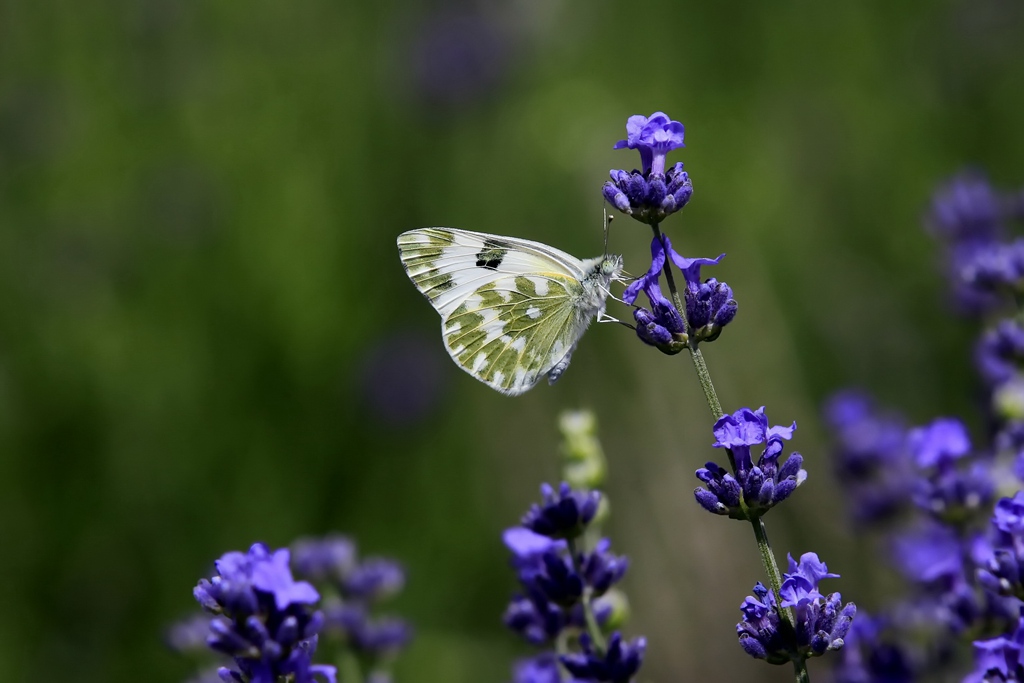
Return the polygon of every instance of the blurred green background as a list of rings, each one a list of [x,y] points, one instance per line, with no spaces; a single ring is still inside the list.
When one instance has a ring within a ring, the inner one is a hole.
[[[973,327],[952,317],[920,217],[935,183],[966,165],[978,165],[1005,187],[1024,181],[1024,9],[1017,1],[708,3],[509,0],[490,2],[187,2],[183,0],[3,1],[0,5],[0,666],[5,681],[182,681],[192,668],[162,646],[163,625],[195,608],[190,589],[223,551],[338,530],[355,535],[365,553],[395,555],[408,565],[410,584],[393,608],[415,621],[418,638],[397,665],[398,682],[505,682],[511,658],[527,652],[499,623],[513,580],[499,536],[535,498],[538,483],[558,477],[556,414],[563,408],[594,408],[610,463],[611,536],[634,563],[625,585],[635,613],[628,632],[650,638],[645,680],[789,680],[790,671],[751,660],[734,643],[738,606],[761,572],[748,527],[706,514],[692,501],[693,471],[712,455],[710,421],[687,356],[664,357],[616,325],[592,328],[561,382],[509,400],[455,369],[442,348],[436,315],[403,275],[394,244],[398,232],[421,225],[446,225],[542,240],[584,258],[601,252],[601,187],[609,168],[633,168],[635,153],[611,150],[629,115],[664,110],[687,126],[687,148],[670,158],[685,161],[696,191],[690,206],[663,226],[685,255],[729,255],[712,273],[735,288],[739,317],[705,353],[726,409],[766,404],[773,422],[801,425],[792,446],[805,454],[810,481],[767,521],[778,554],[816,550],[843,579],[831,587],[869,607],[875,561],[846,530],[818,413],[821,399],[839,385],[859,383],[919,421],[941,413],[975,418],[975,383],[968,362]],[[612,246],[635,273],[646,268],[648,231],[623,217],[612,228]]]

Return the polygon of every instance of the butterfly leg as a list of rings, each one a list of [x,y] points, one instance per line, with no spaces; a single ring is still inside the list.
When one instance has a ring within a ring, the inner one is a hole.
[[[554,384],[560,377],[568,367],[573,353],[575,349],[575,344],[547,374],[549,385]]]

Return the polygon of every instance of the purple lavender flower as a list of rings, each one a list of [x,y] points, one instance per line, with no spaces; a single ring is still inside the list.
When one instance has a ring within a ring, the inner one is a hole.
[[[404,620],[392,617],[372,617],[364,604],[334,601],[325,606],[324,617],[327,628],[342,635],[349,647],[365,659],[375,661],[391,657],[410,642],[413,634],[411,626]]]
[[[917,529],[900,534],[894,538],[892,550],[897,567],[909,581],[922,584],[931,584],[937,582],[950,583],[959,579],[963,572],[963,551],[959,539],[953,530],[941,524],[931,523],[922,525]]]
[[[1007,221],[1016,217],[1015,204],[1012,198],[996,191],[980,173],[969,172],[961,174],[942,186],[936,193],[926,221],[932,233],[943,240],[955,298],[965,312],[982,313],[1000,303],[1002,292],[1019,290],[1024,278],[1024,240],[1004,241]]]
[[[1013,633],[986,640],[974,641],[975,653],[975,669],[964,679],[964,683],[995,683],[1024,680],[1024,663],[1021,659],[1021,647],[1024,642],[1024,617],[1022,615]]]
[[[617,631],[611,635],[605,653],[598,651],[587,633],[579,637],[583,653],[563,655],[559,658],[564,666],[574,677],[591,681],[618,683],[629,683],[641,666],[646,646],[646,640],[642,637],[626,643]]]
[[[783,448],[783,441],[791,438],[796,426],[795,422],[789,427],[777,426],[769,427],[763,406],[756,411],[744,407],[731,415],[725,415],[715,423],[714,432],[717,439],[713,447],[730,449],[735,461],[735,472],[731,473],[713,462],[708,462],[705,467],[697,470],[696,475],[705,485],[693,491],[698,503],[708,511],[738,519],[755,519],[790,496],[806,479],[807,473],[802,468],[802,456],[794,451],[780,467],[778,460]],[[752,462],[750,447],[764,443],[765,445],[756,465]]]
[[[1003,498],[996,505],[991,519],[994,536],[991,549],[987,552],[976,553],[976,561],[980,565],[977,574],[979,583],[992,593],[1003,596],[1013,595],[1024,600],[1024,491],[1018,493],[1012,498]]]
[[[994,294],[1004,291],[1019,291],[1024,280],[1024,239],[1018,239],[1008,243],[995,243],[976,246],[961,247],[954,252],[953,270],[961,285],[981,295]]]
[[[561,674],[558,665],[558,661],[554,654],[545,652],[537,656],[518,660],[513,666],[513,683],[562,683]]]
[[[541,486],[543,501],[541,505],[533,504],[522,520],[522,525],[533,532],[556,539],[570,539],[580,536],[597,512],[601,496],[597,491],[574,491],[568,484],[563,482],[557,494],[548,483]]]
[[[314,683],[317,674],[332,683],[335,679],[335,667],[311,664],[317,641],[317,634],[323,624],[323,614],[311,608],[319,599],[319,594],[309,583],[293,580],[288,564],[289,552],[286,548],[271,553],[265,545],[257,543],[245,554],[237,552],[227,553],[214,563],[218,573],[211,579],[201,579],[194,591],[196,599],[204,609],[216,615],[211,621],[208,646],[235,659],[235,669],[222,668],[219,672],[224,681],[273,681],[287,675],[297,683]]]
[[[686,320],[691,330],[691,336],[697,341],[713,341],[718,337],[723,327],[733,320],[739,307],[734,299],[732,289],[725,283],[712,278],[700,284],[688,282],[685,298]]]
[[[524,527],[512,527],[503,532],[502,539],[507,548],[513,553],[513,562],[516,567],[528,565],[532,566],[539,557],[549,550],[563,549],[567,547],[564,540],[555,540],[549,537],[534,532]]]
[[[975,350],[975,364],[983,380],[991,387],[999,385],[1013,378],[1024,366],[1024,326],[1016,319],[1003,319],[994,327],[986,331],[979,340]]]
[[[634,303],[640,292],[644,291],[650,299],[650,292],[657,292],[657,296],[664,299],[658,283],[667,260],[671,260],[681,271],[687,283],[700,283],[700,270],[702,266],[716,265],[725,257],[724,253],[713,259],[709,258],[691,258],[683,257],[674,250],[670,240],[667,235],[662,235],[660,240],[657,236],[652,239],[651,246],[652,262],[647,272],[627,287],[622,296],[624,302],[630,304]]]
[[[707,265],[717,265],[725,255],[721,254],[717,259],[701,258],[686,258],[675,252],[668,237],[663,234],[660,239],[656,236],[651,243],[652,263],[647,272],[628,286],[623,295],[623,302],[634,304],[642,290],[650,302],[651,310],[639,307],[634,311],[637,333],[641,340],[669,354],[679,353],[687,344],[716,339],[723,326],[732,320],[736,311],[736,302],[731,299],[732,293],[728,286],[713,279],[701,284],[700,279],[700,267]],[[673,304],[662,292],[659,281],[668,259],[682,271],[686,287],[683,291],[686,310],[694,315],[694,319],[685,321]]]
[[[788,662],[791,656],[788,650],[788,644],[780,631],[781,618],[777,606],[774,594],[761,583],[757,582],[753,589],[754,595],[746,597],[740,607],[743,619],[737,625],[737,634],[739,643],[746,653],[757,659],[763,659],[773,664],[782,664]]]
[[[648,173],[637,171],[612,170],[610,174],[611,180],[605,182],[602,191],[604,198],[615,208],[641,222],[649,224],[659,224],[672,214],[682,209],[689,201],[693,192],[692,182],[682,162],[677,162],[666,173]]]
[[[881,636],[882,622],[859,611],[844,640],[845,644],[840,653],[839,661],[834,672],[836,683],[911,683],[916,675],[909,656],[901,646],[883,640]]]
[[[954,418],[939,418],[926,426],[913,429],[908,433],[908,447],[918,467],[928,468],[950,463],[969,454],[971,445],[967,431],[962,422]]]
[[[354,543],[349,537],[339,534],[331,534],[321,538],[300,538],[292,544],[292,567],[298,575],[315,582],[323,581],[340,582],[356,566],[356,548]]]
[[[896,621],[905,626],[919,622],[944,634],[959,634],[971,626],[985,610],[985,605],[981,604],[965,570],[970,549],[957,535],[953,529],[938,523],[931,522],[899,535],[892,541],[893,560],[905,578],[915,585],[918,593],[914,600],[901,606],[901,612],[893,615]]]
[[[776,664],[823,655],[826,651],[843,649],[845,638],[857,609],[853,603],[842,604],[840,593],[834,593],[824,597],[818,589],[818,583],[825,578],[837,578],[814,553],[804,553],[798,562],[789,557],[789,572],[785,574],[780,591],[783,607],[792,607],[795,618],[794,630],[784,628],[775,596],[760,583],[754,586],[754,596],[748,596],[741,605],[742,619],[736,626],[740,644],[749,655]]]
[[[616,143],[613,148],[618,149],[626,148],[637,149],[640,153],[644,173],[664,173],[665,157],[669,151],[685,146],[684,141],[685,128],[682,124],[671,119],[662,112],[656,112],[649,117],[638,115],[631,116],[627,121],[627,138]]]
[[[992,520],[993,525],[1002,533],[1013,536],[1024,533],[1024,492],[1019,492],[1012,498],[1002,498],[995,507]]]
[[[515,594],[503,614],[503,623],[512,631],[519,634],[528,642],[534,645],[547,645],[552,643],[568,622],[566,613],[558,606],[548,601],[545,595],[535,589],[524,594]]]
[[[584,582],[582,577],[578,574],[569,558],[555,551],[549,550],[541,555],[536,565],[520,572],[520,581],[529,592],[541,594],[550,602],[565,608],[573,606],[584,597]]]
[[[780,593],[783,607],[793,607],[795,616],[796,640],[798,651],[809,656],[819,656],[830,650],[842,649],[844,639],[856,612],[856,606],[852,603],[842,604],[839,592],[824,597],[818,589],[818,583],[824,578],[839,578],[838,574],[829,573],[825,564],[819,560],[815,553],[804,553],[798,563],[789,555],[789,572],[784,575]]]
[[[666,157],[668,152],[684,146],[684,126],[661,112],[655,112],[651,117],[633,116],[627,120],[627,138],[616,143],[614,149],[637,149],[641,157],[641,170],[632,171],[614,170],[610,172],[611,180],[605,183],[602,192],[606,200],[620,211],[642,222],[653,224],[660,223],[669,215],[683,208],[692,195],[692,183],[681,162],[677,162],[666,173]]]
[[[995,493],[995,486],[989,464],[984,462],[974,462],[964,469],[949,465],[942,467],[917,481],[913,495],[914,502],[922,510],[944,522],[953,525],[962,525],[975,516],[981,509],[987,509]]]
[[[596,545],[592,552],[581,554],[579,565],[583,581],[590,590],[593,596],[601,596],[622,579],[629,566],[629,561],[627,557],[614,555],[610,550],[610,540],[604,537]]]
[[[375,602],[394,595],[404,587],[405,579],[405,573],[400,564],[392,560],[384,558],[367,558],[351,570],[344,578],[341,584],[341,591],[344,596],[366,602]]]
[[[945,182],[935,193],[925,221],[933,234],[952,243],[972,242],[977,243],[991,242],[1000,238],[1004,234],[1001,198],[986,178],[978,172],[963,172]]]
[[[662,297],[661,299],[652,298],[652,311],[638,306],[633,312],[638,337],[646,344],[657,348],[668,355],[673,355],[684,350],[687,346],[684,323],[673,305]]]
[[[836,442],[835,463],[837,474],[851,501],[850,509],[854,522],[859,525],[869,525],[890,519],[903,510],[916,483],[906,445],[906,430],[900,417],[881,412],[869,395],[859,390],[849,389],[835,393],[826,403],[824,410],[826,421],[833,430]]]
[[[971,451],[971,443],[965,427],[958,419],[940,418],[926,426],[911,430],[908,436],[908,448],[920,472],[913,488],[913,500],[920,509],[946,523],[959,525],[973,517],[979,509],[988,506],[994,494],[994,485],[988,463],[976,460],[970,463],[965,460]]]

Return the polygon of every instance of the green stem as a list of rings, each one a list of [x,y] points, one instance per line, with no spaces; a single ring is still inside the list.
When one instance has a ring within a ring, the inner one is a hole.
[[[596,650],[601,654],[605,654],[607,647],[606,642],[598,624],[592,609],[591,600],[591,592],[589,588],[585,588],[581,599],[584,617],[588,632]],[[568,539],[567,541],[573,567],[577,575],[582,575],[575,539]]]
[[[802,659],[793,661],[795,678],[796,683],[810,683],[810,679],[805,660]]]
[[[771,589],[777,600],[777,604],[781,604],[780,594],[781,586],[781,575],[774,554],[771,549],[763,519],[759,517],[751,520],[751,522],[761,557],[762,563],[768,577]],[[795,615],[792,609],[787,607],[780,609],[791,625],[795,625]]]
[[[719,419],[724,413],[710,377],[707,367],[700,350],[692,339],[687,346],[709,408],[715,420]],[[686,310],[676,287],[674,276],[671,267],[671,261],[668,257],[668,248],[658,224],[652,224],[653,233],[665,250],[666,258],[663,268],[672,301],[688,329],[689,325],[686,319]]]
[[[781,605],[781,574],[769,542],[766,529],[761,517],[750,519],[764,569],[777,605]],[[724,415],[719,398],[710,377],[709,371],[701,353],[695,342],[691,342],[687,346],[712,416],[716,421]],[[673,303],[686,323],[687,331],[689,327],[685,317],[685,310],[676,286],[666,243],[658,224],[652,224],[653,233],[665,250],[666,259],[663,269]],[[793,663],[797,683],[811,683],[804,659],[795,659]],[[791,628],[795,628],[795,615],[792,608],[780,608],[781,614]],[[735,459],[731,449],[727,449],[732,469],[736,471]]]

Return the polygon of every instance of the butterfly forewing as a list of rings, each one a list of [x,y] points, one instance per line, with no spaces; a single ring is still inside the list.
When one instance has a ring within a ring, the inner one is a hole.
[[[551,247],[531,241],[446,228],[424,228],[401,234],[398,240],[401,258],[409,277],[442,316],[442,332],[446,348],[457,364],[475,377],[505,394],[520,394],[534,385],[575,346],[576,301],[581,297],[583,273],[579,259]]]

